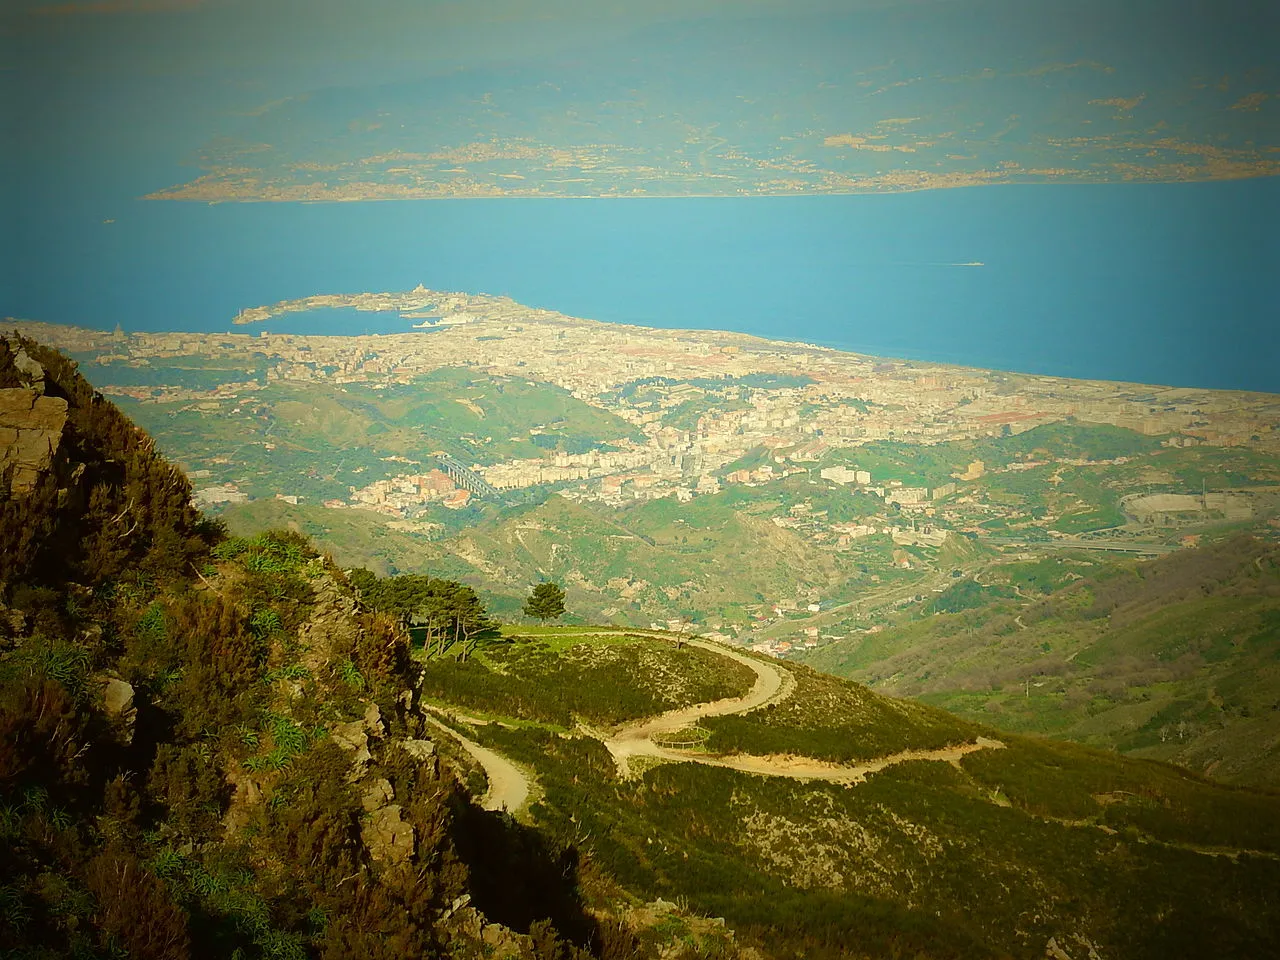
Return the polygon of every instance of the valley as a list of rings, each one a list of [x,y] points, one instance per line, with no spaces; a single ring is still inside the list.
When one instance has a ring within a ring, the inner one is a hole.
[[[1276,630],[1280,577],[1274,544],[1237,537],[1147,562],[1105,562],[1090,554],[1077,553],[990,565],[978,576],[960,579],[927,602],[923,615],[804,654],[805,663],[868,682],[881,691],[912,696],[1009,729],[1050,735],[1185,764],[1227,781],[1276,786],[1280,743]]]

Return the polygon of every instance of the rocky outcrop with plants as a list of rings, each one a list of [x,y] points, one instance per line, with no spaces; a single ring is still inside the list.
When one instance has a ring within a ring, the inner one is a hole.
[[[625,955],[629,940],[586,915],[552,850],[513,838],[514,825],[475,809],[440,761],[416,701],[416,673],[401,620],[363,606],[343,573],[295,533],[231,539],[191,507],[188,481],[59,354],[13,335],[0,342],[0,953],[14,957],[252,958],[555,957]],[[540,864],[554,882],[500,881],[495,865],[536,875]]]

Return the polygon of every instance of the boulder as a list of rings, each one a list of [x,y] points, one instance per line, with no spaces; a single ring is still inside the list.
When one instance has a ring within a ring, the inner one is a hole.
[[[135,690],[130,684],[120,679],[110,678],[103,684],[103,708],[107,715],[119,724],[125,735],[126,741],[132,741],[137,712],[135,704]]]
[[[394,790],[389,781],[384,778],[378,778],[368,785],[362,796],[362,805],[366,811],[371,813],[386,805],[395,798]]]
[[[367,707],[363,717],[364,726],[370,736],[379,738],[385,735],[385,727],[382,720],[380,709],[376,703],[370,702]]]
[[[338,724],[333,727],[330,732],[335,743],[344,749],[354,753],[352,761],[355,775],[361,774],[371,759],[371,755],[368,746],[368,738],[364,728],[363,721],[353,721],[346,723]]]
[[[13,355],[13,364],[16,369],[38,393],[44,393],[44,382],[46,378],[46,372],[41,364],[36,361],[27,354],[24,348],[19,347]],[[7,341],[12,349],[12,341]]]
[[[400,742],[401,747],[414,759],[424,763],[430,761],[435,755],[435,747],[433,742],[428,740],[405,740]]]
[[[390,804],[374,811],[369,822],[362,828],[362,838],[371,858],[377,861],[395,864],[407,862],[415,851],[415,832],[412,825],[402,819],[400,805]]]

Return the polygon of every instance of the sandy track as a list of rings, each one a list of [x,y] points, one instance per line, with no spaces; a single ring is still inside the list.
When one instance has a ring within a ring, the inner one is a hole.
[[[488,783],[488,790],[479,803],[483,809],[493,811],[506,811],[514,815],[526,804],[531,788],[530,778],[511,762],[499,754],[472,741],[433,716],[423,713],[424,719],[453,738],[483,767]]]
[[[624,776],[630,773],[627,757],[641,754],[656,756],[661,749],[650,741],[654,735],[683,729],[703,718],[745,713],[787,698],[794,689],[794,680],[789,671],[770,663],[750,657],[712,642],[698,638],[688,638],[685,642],[742,664],[755,672],[756,678],[751,689],[744,696],[703,703],[679,709],[617,727],[604,743]],[[683,760],[689,755],[676,751],[667,751]]]
[[[691,638],[685,642],[744,664],[757,675],[752,689],[742,697],[725,699],[673,710],[654,717],[620,726],[604,742],[623,777],[631,775],[631,757],[644,756],[679,762],[691,762],[763,775],[849,784],[861,783],[870,774],[899,763],[922,760],[956,763],[964,756],[978,750],[1004,748],[1000,741],[979,736],[975,741],[932,750],[910,750],[852,765],[835,764],[806,757],[775,755],[760,756],[745,754],[718,756],[660,747],[651,740],[656,735],[683,729],[703,718],[745,713],[785,699],[794,692],[795,682],[789,670],[766,661],[760,660],[706,640]]]
[[[974,742],[959,744],[933,750],[909,750],[852,765],[839,765],[810,758],[787,755],[755,755],[741,754],[719,757],[663,748],[646,741],[644,749],[634,751],[631,755],[648,755],[676,761],[691,762],[769,776],[777,776],[806,781],[812,780],[846,784],[862,783],[868,775],[900,763],[920,760],[956,763],[967,754],[984,749],[1004,749],[1003,742],[979,736]]]
[[[724,699],[675,709],[653,717],[623,725],[615,729],[611,741],[624,741],[647,738],[659,733],[678,730],[706,717],[745,713],[789,696],[794,688],[794,681],[789,671],[700,638],[689,638],[683,642],[738,662],[752,670],[756,678],[750,691],[741,697]]]

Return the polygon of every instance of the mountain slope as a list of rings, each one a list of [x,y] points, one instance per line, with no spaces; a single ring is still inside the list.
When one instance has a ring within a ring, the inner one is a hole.
[[[452,774],[442,767],[416,701],[416,675],[400,623],[360,608],[342,573],[294,533],[230,539],[191,508],[186,480],[59,355],[16,337],[0,344],[0,544],[0,952],[16,957],[250,958],[456,956],[572,957],[630,955],[630,935],[586,914],[561,851],[469,806]]]
[[[1043,733],[1184,764],[1230,782],[1280,787],[1280,546],[1241,535],[1143,563],[1108,564],[1075,556],[991,567],[977,580],[960,580],[933,601],[929,614],[913,622],[840,640],[803,656],[805,662],[830,672],[862,680],[887,693],[915,697],[1011,730]]]
[[[771,956],[1072,957],[1266,956],[1280,944],[1280,918],[1272,891],[1280,880],[1280,795],[1226,787],[1164,764],[1128,760],[1087,748],[1002,734],[926,706],[899,701],[798,665],[758,659],[762,671],[789,677],[765,699],[723,700],[681,709],[671,722],[631,714],[615,727],[602,725],[618,708],[607,692],[581,693],[571,716],[554,718],[564,693],[546,664],[561,656],[581,663],[598,644],[651,644],[660,634],[596,636],[578,629],[513,637],[464,663],[430,660],[424,670],[435,704],[464,735],[518,762],[536,785],[537,798],[523,815],[556,837],[571,839],[591,862],[638,896],[687,903],[693,911],[726,918],[742,943]],[[676,636],[666,636],[668,659],[681,655]],[[465,700],[450,700],[451,690],[466,687]],[[520,689],[518,716],[509,706]]]
[[[441,546],[519,591],[541,578],[561,579],[573,593],[577,609],[613,615],[644,617],[640,610],[737,612],[770,598],[829,588],[840,577],[831,555],[765,520],[699,501],[680,506],[669,500],[651,501],[621,512],[596,504],[579,504],[554,496],[528,513],[465,531]]]

